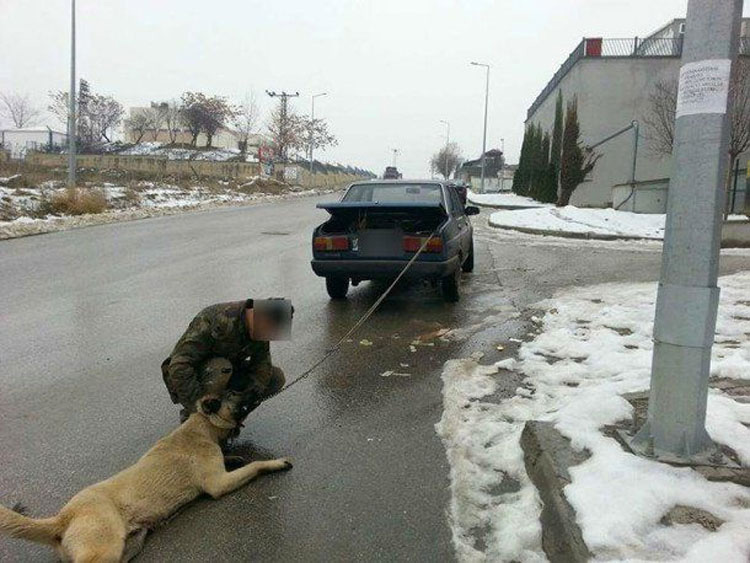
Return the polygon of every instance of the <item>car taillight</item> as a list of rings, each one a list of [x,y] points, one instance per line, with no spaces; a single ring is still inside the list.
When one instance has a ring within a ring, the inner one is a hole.
[[[427,238],[428,237],[405,236],[403,239],[403,249],[407,252],[417,252],[422,246]],[[424,248],[423,252],[430,253],[439,253],[443,251],[443,242],[441,238],[437,237],[432,237]]]
[[[349,238],[346,236],[338,236],[328,237],[320,236],[314,238],[313,246],[315,251],[344,251],[349,250],[350,246]]]

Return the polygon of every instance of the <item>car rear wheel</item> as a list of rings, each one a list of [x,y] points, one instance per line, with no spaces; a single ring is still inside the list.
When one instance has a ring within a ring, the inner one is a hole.
[[[349,286],[349,279],[345,277],[333,276],[329,277],[326,277],[326,289],[331,299],[344,299],[347,294]]]
[[[472,239],[468,255],[462,266],[462,270],[465,272],[472,272],[474,268],[474,248],[473,239]]]
[[[441,279],[441,286],[443,297],[446,302],[454,303],[458,301],[460,297],[459,288],[460,269],[457,269],[456,271],[442,278]]]

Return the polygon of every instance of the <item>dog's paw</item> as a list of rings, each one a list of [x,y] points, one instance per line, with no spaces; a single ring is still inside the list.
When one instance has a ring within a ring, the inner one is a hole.
[[[20,502],[16,502],[10,509],[17,513],[23,515],[28,515],[29,512],[27,507],[22,503]]]
[[[291,460],[287,458],[283,458],[279,460],[280,466],[279,470],[284,471],[289,470],[293,468],[293,464]]]

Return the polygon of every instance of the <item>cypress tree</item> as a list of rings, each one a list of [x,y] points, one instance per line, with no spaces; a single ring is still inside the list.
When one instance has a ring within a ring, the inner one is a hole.
[[[560,171],[561,155],[563,131],[563,100],[561,90],[558,90],[558,94],[556,102],[554,126],[551,141],[549,163],[545,188],[541,197],[541,201],[548,203],[554,203],[557,199],[558,183]]]
[[[534,197],[539,201],[544,201],[546,194],[548,191],[549,182],[550,152],[550,137],[549,132],[544,132],[540,148],[541,152],[539,160],[539,168],[537,189]]]
[[[577,102],[575,98],[567,104],[562,142],[562,147],[560,173],[560,195],[557,201],[557,206],[565,206],[569,204],[570,198],[577,187],[593,169],[596,162],[601,155],[596,155],[589,149],[583,149],[580,145],[580,126],[577,116]]]
[[[512,186],[512,192],[520,195],[525,191],[528,175],[528,168],[527,164],[529,155],[529,141],[531,134],[531,128],[527,125],[525,129],[517,170],[514,175]]]

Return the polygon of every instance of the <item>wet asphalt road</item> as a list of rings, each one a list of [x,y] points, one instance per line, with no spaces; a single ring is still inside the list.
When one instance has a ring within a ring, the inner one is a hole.
[[[322,282],[309,269],[311,228],[326,216],[313,203],[331,197],[226,209],[103,226],[0,242],[0,503],[24,502],[32,515],[51,515],[77,491],[128,466],[176,423],[177,413],[162,385],[158,366],[197,309],[213,302],[276,295],[291,296],[296,306],[294,341],[271,345],[274,358],[291,379],[311,364],[355,322],[384,287],[365,283],[352,291],[347,302],[329,302]],[[199,499],[150,536],[138,561],[452,561],[448,519],[449,469],[434,427],[442,412],[440,369],[444,360],[483,350],[486,362],[497,358],[496,344],[506,342],[505,355],[514,351],[506,339],[525,334],[526,307],[560,287],[605,281],[652,280],[658,276],[658,245],[541,241],[531,236],[489,233],[485,213],[476,218],[477,269],[463,280],[464,297],[458,305],[446,305],[431,287],[399,288],[350,344],[311,377],[253,412],[233,452],[257,458],[289,456],[296,460],[293,471],[264,477],[218,501]],[[47,549],[4,538],[0,540],[1,561],[53,561]],[[464,338],[409,350],[411,340],[441,328],[465,328]],[[721,261],[724,272],[750,267],[748,257],[728,256]],[[510,321],[497,312],[512,308],[523,315]],[[408,376],[381,377],[386,370],[405,372]]]

